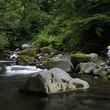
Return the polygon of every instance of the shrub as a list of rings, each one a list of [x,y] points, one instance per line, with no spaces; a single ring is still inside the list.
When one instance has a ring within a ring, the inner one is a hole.
[[[47,47],[47,46],[57,49],[62,49],[64,47],[63,44],[63,36],[57,36],[49,34],[47,33],[49,32],[42,31],[39,35],[34,37],[33,40],[33,45],[41,48],[42,47]]]
[[[6,35],[6,33],[0,33],[0,50],[2,50],[6,47],[8,46],[8,39]]]

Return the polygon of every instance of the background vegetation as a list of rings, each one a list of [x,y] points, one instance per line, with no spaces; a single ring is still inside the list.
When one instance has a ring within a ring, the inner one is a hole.
[[[20,46],[21,44],[30,42],[34,45],[40,47],[44,46],[48,46],[59,49],[64,50],[72,50],[77,49],[77,50],[96,51],[103,50],[106,46],[110,44],[110,30],[109,32],[110,26],[110,1],[108,0],[0,0],[0,49],[4,50],[6,48],[11,49],[15,49],[15,48]]]

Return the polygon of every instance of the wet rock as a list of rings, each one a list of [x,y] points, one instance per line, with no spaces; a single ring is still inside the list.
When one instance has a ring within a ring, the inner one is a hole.
[[[97,67],[97,65],[95,63],[91,62],[86,62],[84,63],[80,63],[78,66],[79,69],[80,67],[80,72],[78,73],[82,74],[84,73],[87,74],[95,74],[93,73]]]
[[[94,53],[91,53],[87,56],[91,57],[88,59],[93,62],[96,62],[98,59],[98,54]]]
[[[22,44],[21,47],[23,49],[31,48],[33,46],[30,44]]]
[[[4,74],[6,71],[5,64],[0,63],[0,74]]]
[[[96,75],[103,77],[103,78],[106,77],[107,73],[108,74],[107,68],[106,70],[104,67],[100,67],[96,69],[95,68],[93,74]]]
[[[35,92],[39,92],[49,94],[53,94],[67,92],[73,91],[81,89],[87,89],[89,88],[89,84],[85,81],[78,78],[74,78],[70,77],[70,75],[61,69],[57,68],[52,68],[54,69],[46,70],[45,70],[34,75],[34,76],[27,80],[26,84],[25,84],[23,89],[26,91],[26,90],[28,91]]]
[[[46,67],[49,68],[54,68],[55,67],[60,68],[67,72],[72,71],[70,70],[74,67],[73,66],[71,62],[70,57],[66,55],[59,54],[43,62]]]
[[[40,49],[41,53],[45,54],[46,53],[51,54],[52,52],[52,54],[56,53],[56,50],[52,48],[48,47],[43,47]]]
[[[94,69],[96,65],[95,63],[97,63],[99,59],[98,58],[98,54],[94,53],[87,54],[85,53],[78,52],[76,53],[72,53],[71,56],[71,60],[74,67],[74,72],[79,72],[80,70],[80,73],[91,73]]]
[[[106,63],[97,64],[93,62],[86,62],[82,63],[78,64],[78,65],[77,69],[78,67],[80,71],[78,72],[81,74],[88,74],[98,76],[100,76],[104,78],[105,77],[110,73],[110,67],[106,65]]]

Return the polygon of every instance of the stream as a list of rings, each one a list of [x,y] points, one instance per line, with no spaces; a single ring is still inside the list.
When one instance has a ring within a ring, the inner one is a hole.
[[[18,89],[23,86],[23,85],[29,76],[23,75],[17,76],[15,75],[10,77],[4,76],[0,76],[0,110],[110,110],[110,81],[106,81],[104,80],[91,78],[89,77],[85,78],[85,80],[89,81],[90,85],[90,89],[89,89],[85,91],[80,91],[64,94],[56,95],[52,95],[47,97],[43,97],[39,96],[36,94],[28,94],[20,93]]]

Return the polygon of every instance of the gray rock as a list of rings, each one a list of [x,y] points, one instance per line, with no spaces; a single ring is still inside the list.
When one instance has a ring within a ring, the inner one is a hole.
[[[108,66],[104,63],[102,63],[99,65],[93,62],[89,62],[85,63],[80,63],[78,66],[79,69],[80,67],[80,72],[78,73],[83,74],[87,74],[96,75],[104,77],[105,76],[109,73],[110,73],[110,67]]]
[[[22,49],[31,48],[33,46],[29,44],[22,44],[21,47]]]
[[[96,69],[95,68],[93,74],[96,75],[98,75],[102,77],[105,77],[107,74],[108,73],[106,69],[102,67],[100,67]]]
[[[90,57],[90,61],[95,62],[98,60],[98,54],[94,53],[90,53],[89,56]]]
[[[87,89],[89,88],[89,84],[85,81],[78,78],[73,78],[67,73],[61,69],[57,68],[52,68],[54,69],[46,70],[45,70],[36,74],[27,81],[24,87],[24,90],[27,90],[35,92],[39,92],[49,94],[53,94],[57,93],[68,92],[77,90],[82,89]]]
[[[97,74],[103,77],[104,77],[110,73],[110,66],[105,63],[101,63],[98,67],[94,72],[94,74]]]
[[[70,70],[74,67],[73,66],[71,62],[70,57],[66,55],[59,54],[49,59],[48,63],[45,65],[49,68],[56,68],[54,67],[59,68],[60,68],[67,72],[72,71]]]
[[[80,68],[80,72],[78,72],[82,74],[83,73],[89,74],[94,72],[97,67],[97,65],[95,63],[91,62],[87,62],[85,63],[81,63],[77,66]]]

